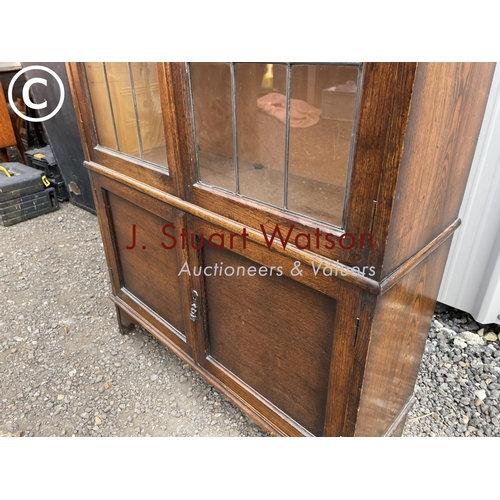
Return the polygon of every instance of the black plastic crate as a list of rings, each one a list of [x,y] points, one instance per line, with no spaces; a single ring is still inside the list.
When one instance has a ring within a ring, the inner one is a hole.
[[[57,181],[53,178],[47,177],[49,178],[47,178],[50,183],[50,187],[52,187],[55,189],[56,195],[59,201],[65,201],[69,199],[69,194],[65,184],[64,181]]]
[[[54,188],[48,188],[41,191],[25,195],[20,198],[7,200],[0,202],[0,223],[4,226],[10,226],[15,224],[58,209],[59,207],[57,197]]]
[[[25,153],[26,160],[31,167],[41,170],[49,177],[55,178],[59,181],[62,180],[62,175],[56,161],[51,149],[49,145],[44,147],[30,150]]]
[[[61,173],[50,146],[44,146],[46,147],[31,150],[26,152],[25,155],[27,162],[34,168],[43,171],[56,191],[59,201],[65,201],[69,199],[69,194]]]
[[[49,182],[45,178],[45,186],[42,180],[44,173],[38,170],[16,162],[5,162],[0,164],[0,178],[0,202],[18,198],[44,189]]]

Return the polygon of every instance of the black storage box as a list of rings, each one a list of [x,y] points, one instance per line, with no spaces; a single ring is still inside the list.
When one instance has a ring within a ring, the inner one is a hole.
[[[27,161],[30,166],[44,172],[50,183],[51,187],[54,187],[59,201],[65,201],[69,199],[68,192],[65,183],[50,146],[44,146],[46,147],[26,151],[25,156]]]
[[[58,203],[54,188],[48,188],[41,191],[26,195],[20,198],[8,200],[0,203],[0,221],[3,226],[9,226],[58,209]]]
[[[53,188],[46,189],[42,180],[44,174],[40,171],[19,163],[11,162],[0,163],[0,165],[9,172],[10,177],[0,168],[0,223],[4,226],[9,226],[17,223],[37,216],[58,209],[58,203],[55,191]]]
[[[57,181],[56,179],[49,177],[46,179],[50,182],[50,187],[54,188],[57,197],[59,201],[65,201],[69,199],[68,192],[64,181],[62,180]]]
[[[44,146],[46,147],[33,149],[25,152],[26,159],[30,167],[39,169],[44,171],[46,175],[54,177],[55,176],[61,177],[61,175],[57,167],[57,163],[51,150],[50,146]]]
[[[8,171],[10,177],[0,168],[0,202],[21,197],[28,194],[43,190],[45,187],[42,180],[43,173],[38,170],[16,162],[5,162],[0,164],[4,168]]]

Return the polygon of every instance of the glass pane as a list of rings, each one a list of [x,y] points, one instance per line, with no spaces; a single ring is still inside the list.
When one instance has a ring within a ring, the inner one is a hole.
[[[136,62],[130,64],[131,69],[136,102],[137,116],[139,123],[139,131],[141,142],[142,158],[155,164],[167,167],[167,161],[162,113],[157,72],[156,67],[156,63]]]
[[[140,157],[138,133],[130,76],[129,68],[127,63],[113,63],[104,63],[108,83],[112,109],[115,122],[118,146],[118,150],[136,157]]]
[[[233,191],[247,197],[338,226],[342,226],[352,142],[359,67],[354,65],[335,64],[205,63],[190,63],[191,81],[200,174],[201,181]]]
[[[238,161],[240,194],[280,207],[283,207],[284,165],[285,155],[286,65],[273,64],[241,63],[235,65],[235,88],[236,96]]]
[[[292,67],[289,149],[288,208],[292,211],[340,226],[342,225],[344,203],[351,147],[358,76],[358,67],[341,65],[299,65]]]
[[[168,166],[167,161],[162,112],[156,63],[137,62],[133,63],[85,63],[85,68],[98,140],[100,145],[110,148],[164,167]]]
[[[231,69],[228,63],[190,63],[192,96],[194,115],[200,179],[204,183],[235,191],[234,141],[232,119]]]
[[[111,112],[107,87],[103,64],[102,62],[87,62],[85,66],[86,73],[89,91],[92,103],[93,114],[98,140],[100,144],[111,149],[117,149],[113,125],[113,120]]]

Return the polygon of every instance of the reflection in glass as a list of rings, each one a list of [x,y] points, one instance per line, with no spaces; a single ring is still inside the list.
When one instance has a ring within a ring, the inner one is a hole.
[[[135,96],[137,113],[137,118],[139,125],[139,136],[141,144],[142,158],[158,165],[167,166],[167,162],[163,122],[162,112],[160,99],[158,78],[156,68],[156,63],[146,62],[134,62],[130,64],[131,77]]]
[[[88,87],[92,104],[93,114],[99,144],[112,149],[117,149],[116,139],[115,137],[113,121],[108,94],[107,85],[104,69],[104,64],[100,62],[86,62],[85,67]]]
[[[113,62],[111,63],[85,63],[85,68],[98,140],[101,145],[156,164],[167,167],[163,121],[156,64],[140,62],[136,63]]]
[[[190,68],[192,98],[196,128],[196,143],[200,176],[200,180],[207,184],[224,188],[231,191],[235,191],[234,138],[233,134],[232,115],[231,69],[229,63],[191,63]]]
[[[127,63],[108,62],[104,64],[109,90],[110,100],[114,118],[117,137],[118,149],[120,151],[140,158],[140,153],[137,124],[129,72]]]
[[[352,140],[359,70],[357,65],[327,64],[308,65],[302,64],[238,63],[190,63],[190,71],[200,180],[205,183],[225,188],[241,195],[337,226],[342,225]]]
[[[356,92],[358,76],[358,68],[354,66],[328,65],[300,65],[292,67],[289,154],[288,199],[287,208],[292,211],[340,226],[342,225],[342,219],[353,130]],[[303,117],[303,123],[294,123],[294,116]],[[306,116],[318,116],[307,121]],[[307,109],[308,115],[304,113]]]
[[[285,116],[286,86],[286,66],[276,64],[272,65],[248,63],[235,64],[235,83],[237,128],[238,166],[240,182],[240,194],[281,208],[283,202],[285,151],[285,121],[263,111],[274,98],[280,99],[283,106],[281,117]]]

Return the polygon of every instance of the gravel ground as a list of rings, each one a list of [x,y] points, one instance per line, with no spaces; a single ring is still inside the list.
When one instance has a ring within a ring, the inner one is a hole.
[[[409,414],[404,433],[405,436],[500,436],[500,346],[498,340],[500,333],[500,325],[483,325],[476,323],[469,314],[437,303],[414,392],[417,402]]]
[[[140,328],[124,336],[118,331],[115,308],[109,298],[111,288],[96,216],[65,202],[59,210],[7,228],[0,226],[0,371],[0,434],[34,436],[265,436],[265,432],[153,337]]]
[[[0,436],[267,436],[258,426],[153,337],[140,328],[124,336],[119,333],[113,303],[109,300],[110,284],[96,216],[65,202],[58,211],[6,228],[0,227]],[[438,304],[432,325],[415,391],[417,402],[410,413],[405,429],[405,436],[500,436],[500,347],[496,338],[500,330],[499,325],[479,326],[465,313]]]

